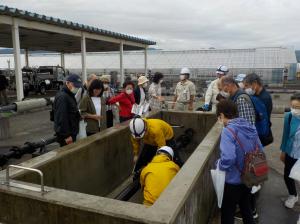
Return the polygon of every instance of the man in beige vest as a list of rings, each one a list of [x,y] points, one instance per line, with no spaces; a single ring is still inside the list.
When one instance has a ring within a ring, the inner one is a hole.
[[[191,71],[187,68],[182,68],[180,74],[180,79],[181,81],[177,83],[177,84],[174,95],[175,95],[173,102],[172,109],[175,109],[175,105],[176,106],[176,110],[182,110],[180,111],[191,110],[192,112],[193,108],[194,98],[195,98],[196,92],[194,83],[189,80],[190,72]]]

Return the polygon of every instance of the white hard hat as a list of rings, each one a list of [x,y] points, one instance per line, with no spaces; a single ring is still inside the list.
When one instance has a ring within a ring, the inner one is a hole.
[[[129,126],[131,132],[133,137],[136,138],[143,138],[144,135],[146,130],[146,124],[144,120],[140,118],[135,118],[131,120]]]
[[[149,81],[145,76],[140,76],[138,79],[138,85],[141,85]]]
[[[190,74],[190,72],[189,68],[184,67],[183,69],[182,67],[180,74]]]
[[[238,82],[243,82],[244,78],[245,80],[246,74],[238,74],[236,78],[234,79]]]
[[[174,154],[174,152],[172,148],[168,146],[164,146],[160,148],[159,148],[157,152],[157,153],[161,152],[162,153],[166,153],[171,156],[172,161],[173,160]]]
[[[219,74],[223,74],[224,75],[229,72],[229,68],[228,70],[227,66],[221,65],[217,68],[216,73]]]

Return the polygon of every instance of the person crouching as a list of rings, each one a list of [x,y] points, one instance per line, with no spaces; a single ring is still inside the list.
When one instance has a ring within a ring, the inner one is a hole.
[[[144,200],[143,204],[147,206],[151,206],[158,199],[160,195],[168,185],[176,174],[177,174],[180,168],[177,164],[173,162],[174,153],[171,147],[163,146],[157,152],[150,163],[142,170],[140,178],[140,182],[143,193]]]

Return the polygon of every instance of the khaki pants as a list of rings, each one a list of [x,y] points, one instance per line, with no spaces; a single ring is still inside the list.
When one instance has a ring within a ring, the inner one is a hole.
[[[9,104],[8,103],[8,99],[7,96],[6,89],[2,90],[0,90],[0,105],[4,104],[5,105]],[[4,102],[3,103],[2,96],[4,98]]]
[[[175,106],[175,110],[182,111],[188,111],[188,109],[189,103],[186,103],[176,102]]]

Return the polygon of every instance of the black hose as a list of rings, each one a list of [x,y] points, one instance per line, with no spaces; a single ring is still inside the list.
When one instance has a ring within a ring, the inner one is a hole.
[[[14,146],[13,147],[8,150],[10,151],[0,154],[0,165],[1,167],[7,164],[10,159],[19,159],[25,154],[31,154],[35,153],[37,149],[44,147],[55,142],[56,142],[57,137],[55,136],[52,137],[44,140],[43,138],[41,141],[37,142],[26,142],[22,147],[18,147]]]
[[[140,186],[139,179],[136,179],[131,183],[118,194],[115,198],[115,199],[123,201],[128,201],[140,188]]]

